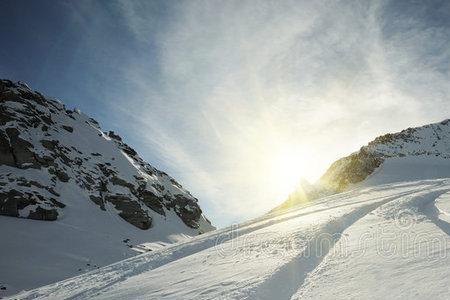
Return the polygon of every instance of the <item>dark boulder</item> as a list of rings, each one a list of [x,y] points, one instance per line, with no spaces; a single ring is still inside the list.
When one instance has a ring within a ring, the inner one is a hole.
[[[1,130],[0,132],[0,165],[16,166],[15,165],[15,161],[11,146],[10,147],[9,140],[5,134]]]
[[[38,203],[32,198],[30,194],[25,194],[13,189],[9,190],[10,191],[0,193],[0,215],[4,215],[8,216],[19,217],[19,211],[25,208],[26,206]]]
[[[47,209],[41,208],[40,206],[38,207],[37,207],[35,211],[30,211],[30,212],[27,218],[37,220],[52,221],[57,220],[58,214],[57,210],[55,209]]]
[[[31,143],[19,137],[20,131],[15,128],[7,128],[6,133],[8,136],[10,143],[10,147],[12,148],[12,152],[16,166],[20,167],[24,164],[30,164],[33,166],[38,167],[37,161],[36,161],[34,152],[31,149],[35,148]]]
[[[107,195],[105,198],[106,201],[110,202],[114,205],[116,209],[120,211],[119,216],[128,222],[137,227],[143,230],[146,230],[150,228],[152,224],[152,219],[141,207],[136,201],[134,201],[125,195]]]
[[[162,202],[163,198],[158,197],[150,191],[144,190],[145,191],[141,191],[139,199],[148,207],[158,213],[162,215],[165,215],[164,207]]]
[[[73,127],[70,126],[62,125],[62,128],[71,133],[73,132]]]

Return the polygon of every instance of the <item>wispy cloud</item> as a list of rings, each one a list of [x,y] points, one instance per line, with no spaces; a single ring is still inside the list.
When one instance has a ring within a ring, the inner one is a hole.
[[[143,137],[142,144],[149,156],[160,158],[164,167],[198,196],[209,214],[221,224],[264,213],[276,204],[302,176],[316,178],[334,160],[355,150],[379,134],[449,117],[449,27],[447,23],[429,24],[433,12],[416,5],[415,10],[407,3],[380,1],[202,1],[168,2],[160,6],[136,2],[118,2],[113,6],[142,48],[139,55],[121,65],[122,76],[127,80],[127,105],[116,106],[131,122],[122,122],[129,132]],[[154,17],[161,10],[164,17]]]

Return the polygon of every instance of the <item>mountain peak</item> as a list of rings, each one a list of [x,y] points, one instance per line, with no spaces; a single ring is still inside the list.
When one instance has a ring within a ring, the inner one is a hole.
[[[144,161],[134,149],[124,142],[120,136],[112,131],[103,132],[98,122],[78,110],[69,110],[59,101],[32,90],[24,83],[0,79],[0,226],[4,231],[1,252],[2,260],[16,262],[28,256],[36,269],[49,269],[44,264],[52,259],[59,261],[47,274],[15,271],[10,275],[18,281],[11,283],[17,288],[32,288],[25,285],[27,278],[41,278],[39,285],[75,275],[81,270],[86,270],[86,260],[90,266],[102,266],[153,248],[150,243],[168,244],[215,229],[204,215],[195,197],[173,178]],[[28,253],[21,256],[15,251],[6,251],[19,240],[22,248]],[[14,271],[15,266],[5,267]]]
[[[21,170],[22,175],[17,177],[17,172],[2,172],[3,202],[0,207],[0,214],[42,220],[56,220],[66,206],[61,199],[59,190],[63,189],[65,185],[76,185],[93,202],[105,211],[107,203],[111,204],[125,221],[141,229],[149,229],[152,225],[151,211],[164,216],[167,210],[174,210],[187,226],[199,229],[202,212],[195,198],[171,177],[148,164],[114,132],[102,132],[97,121],[75,110],[69,110],[62,104],[30,89],[27,85],[21,82],[14,83],[8,80],[0,80],[0,99],[2,103],[0,115],[0,139],[2,146],[0,158],[0,164]],[[33,178],[36,173],[40,174],[39,178]]]
[[[447,163],[450,156],[450,118],[440,122],[406,129],[396,133],[390,133],[379,136],[355,152],[334,162],[316,183],[312,185],[300,195],[297,189],[281,204],[275,210],[283,209],[289,207],[328,195],[344,191],[357,184],[364,182],[377,171],[384,168],[384,177],[381,181],[377,179],[378,183],[408,178],[415,179],[409,175],[404,174],[400,171],[415,166],[415,176],[420,176],[420,173],[426,173],[427,177],[434,178],[446,173],[445,168],[437,168],[436,165],[443,165],[443,161]],[[396,163],[396,168],[388,168],[392,163]]]

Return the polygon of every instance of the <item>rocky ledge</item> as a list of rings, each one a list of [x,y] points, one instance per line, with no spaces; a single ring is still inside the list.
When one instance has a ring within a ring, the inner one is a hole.
[[[165,173],[158,170],[143,160],[134,149],[122,141],[120,136],[111,131],[103,132],[96,121],[77,110],[69,110],[60,102],[32,90],[24,83],[0,79],[0,215],[50,221],[56,220],[62,216],[67,204],[61,193],[71,190],[79,192],[80,198],[93,202],[101,211],[116,213],[127,222],[143,230],[152,228],[152,214],[156,213],[163,216],[172,211],[189,227],[198,229],[202,213],[197,200],[175,180]]]

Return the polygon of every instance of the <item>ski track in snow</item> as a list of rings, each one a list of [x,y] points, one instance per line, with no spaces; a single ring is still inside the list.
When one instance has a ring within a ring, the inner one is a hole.
[[[318,235],[308,242],[308,246],[301,255],[296,257],[284,265],[258,286],[253,294],[248,297],[248,299],[290,299],[303,283],[308,274],[315,270],[334,245],[338,242],[341,237],[343,232],[348,228],[371,212],[389,202],[418,193],[418,191],[404,193],[390,197],[382,201],[358,208],[348,214],[341,217],[340,219],[331,221],[323,226]],[[429,200],[421,202],[419,206],[425,206],[436,199],[435,195],[439,195],[448,191],[448,189],[445,190],[432,192]],[[440,221],[446,224],[447,234],[450,234],[450,224]]]
[[[437,197],[435,198],[426,205],[423,207],[422,211],[429,219],[431,221],[444,232],[449,236],[450,236],[450,223],[441,219],[439,215],[444,215],[449,216],[448,212],[443,211],[436,207],[436,200],[440,198],[440,197],[444,195],[446,196],[450,196],[450,192],[444,192]]]
[[[448,182],[444,180],[435,180],[404,184],[382,186],[362,190],[368,197],[358,200],[353,198],[358,194],[354,191],[337,196],[332,196],[313,205],[289,211],[279,216],[270,215],[241,224],[238,228],[227,228],[200,236],[184,243],[178,244],[150,253],[146,253],[80,276],[17,295],[10,299],[89,299],[102,294],[103,291],[114,292],[114,288],[119,284],[146,272],[154,272],[159,268],[170,263],[176,263],[182,259],[209,249],[221,243],[230,241],[235,238],[247,235],[262,229],[267,228],[299,218],[347,207],[352,209],[337,217],[333,217],[317,227],[313,236],[309,238],[306,248],[302,252],[288,260],[284,261],[270,274],[262,275],[258,282],[244,290],[230,295],[224,299],[238,298],[255,299],[291,299],[302,286],[309,275],[315,272],[329,252],[339,241],[343,233],[366,216],[390,203],[411,197],[416,197],[415,204],[408,203],[409,207],[415,207],[446,233],[450,234],[450,224],[439,219],[439,211],[436,207],[434,200],[449,191]],[[205,292],[201,294],[200,299],[208,299],[208,291],[205,286]],[[171,293],[166,292],[167,299],[177,299],[170,297]],[[158,291],[149,291],[148,299],[152,299],[150,293]],[[325,245],[318,253],[319,245]],[[383,196],[386,191],[390,192]],[[226,289],[226,284],[222,287]]]
[[[325,224],[319,231],[318,235],[308,242],[308,247],[303,251],[302,255],[296,257],[284,265],[259,286],[258,286],[255,294],[247,298],[250,299],[290,299],[292,296],[303,283],[307,275],[314,270],[328,253],[330,249],[340,238],[344,230],[379,206],[387,202],[398,198],[396,197],[391,199],[385,200],[380,203],[371,204],[357,209],[337,220],[333,220]]]
[[[436,200],[443,196],[448,196],[450,201],[450,188],[447,181],[442,181],[435,186],[417,191],[412,193],[406,197],[396,197],[390,201],[386,201],[372,210],[375,215],[383,210],[391,212],[396,209],[400,212],[405,211],[414,217],[410,221],[421,223],[427,220],[433,223],[448,236],[450,236],[450,223],[442,220],[439,216],[446,213],[440,210],[436,206]],[[329,270],[328,262],[320,265],[324,257],[319,262],[315,267],[311,269],[309,273],[302,277],[302,284],[296,286],[291,289],[295,293],[279,297],[276,296],[281,294],[271,294],[272,298],[277,297],[277,299],[298,299],[323,298],[327,299],[331,298],[328,290],[333,290],[327,286],[324,290],[328,291],[328,296],[320,295],[315,294],[315,296],[311,297],[314,293],[306,289],[306,294],[302,285],[306,278],[311,279],[308,283],[313,289],[317,283],[316,280],[317,276],[322,275],[321,279],[325,277],[323,273]],[[349,299],[337,292],[331,294],[334,299]],[[269,299],[267,291],[258,299]],[[367,214],[355,221],[351,225],[364,220],[364,218]],[[390,294],[389,298],[395,299],[399,298]],[[373,300],[382,298],[372,295]],[[365,297],[352,296],[356,299],[365,298]],[[331,257],[327,260],[333,261],[335,257]],[[281,282],[285,282],[287,278],[283,278]],[[352,229],[349,225],[346,229]],[[403,295],[400,298],[408,298]],[[338,281],[335,286],[339,286]],[[420,218],[424,216],[425,220]],[[417,293],[413,296],[417,297]],[[333,246],[338,242],[336,241]]]

